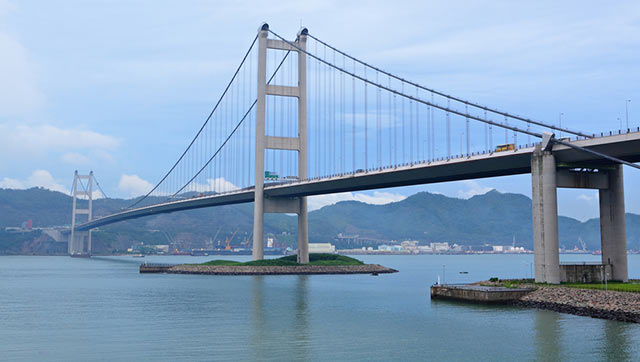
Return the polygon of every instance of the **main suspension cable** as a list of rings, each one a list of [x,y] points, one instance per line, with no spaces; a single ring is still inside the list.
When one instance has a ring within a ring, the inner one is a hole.
[[[475,103],[447,94],[421,85],[390,73],[383,70],[358,59],[326,43],[310,34],[308,36],[323,45],[365,66],[380,72],[401,82],[409,84],[424,90],[454,101],[458,102],[493,113],[540,126],[560,131],[562,131],[586,138],[592,138],[593,136],[579,131],[575,131],[550,124],[532,120],[524,117],[512,114]]]
[[[172,172],[177,166],[187,153],[201,133],[205,127],[224,98],[237,76],[249,55],[258,38],[258,33],[253,40],[250,46],[227,86],[218,100],[210,113],[201,127],[185,150],[171,168],[159,182],[144,196],[132,204],[126,209],[131,209],[132,208],[144,200],[161,185],[164,181]]]
[[[272,34],[301,52],[331,67],[347,74],[354,78],[370,84],[397,95],[444,111],[458,115],[462,117],[467,117],[475,120],[506,129],[537,137],[542,139],[542,134],[536,132],[524,130],[514,126],[507,125],[478,117],[470,114],[466,114],[462,112],[452,109],[421,99],[400,92],[383,85],[378,84],[363,77],[341,68],[326,61],[313,54],[310,53],[291,42],[287,40],[271,30],[268,31]]]
[[[108,199],[109,198],[105,192],[104,192],[99,183],[95,175],[93,177],[95,181],[97,186],[104,197]]]
[[[257,103],[257,98],[251,105],[239,122],[219,147],[216,151],[202,167],[195,175],[168,199],[169,200],[179,194],[183,190],[204,170],[213,160],[227,143],[233,135],[242,124],[247,117],[251,112]],[[272,80],[273,80],[288,56],[292,50],[288,50],[280,63],[271,76],[267,82],[267,84],[270,84]]]

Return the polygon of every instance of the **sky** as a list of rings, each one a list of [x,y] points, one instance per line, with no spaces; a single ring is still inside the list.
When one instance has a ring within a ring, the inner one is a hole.
[[[274,2],[230,1],[0,1],[0,188],[24,188],[38,186],[69,193],[75,169],[83,173],[93,170],[106,194],[114,198],[142,195],[163,176],[194,135],[217,100],[262,22],[268,22],[273,30],[293,38],[302,24],[322,39],[374,65],[427,86],[464,98],[531,118],[556,123],[561,112],[563,126],[588,132],[616,130],[626,122],[625,102],[631,127],[640,127],[640,4],[635,1],[600,2],[594,1],[479,2],[467,1],[280,1]],[[513,176],[312,197],[308,202],[312,210],[344,199],[377,204],[397,201],[422,190],[465,199],[492,190],[531,195],[530,175]],[[558,193],[559,214],[583,220],[598,216],[597,191],[561,189]],[[626,211],[640,214],[640,172],[625,166]]]

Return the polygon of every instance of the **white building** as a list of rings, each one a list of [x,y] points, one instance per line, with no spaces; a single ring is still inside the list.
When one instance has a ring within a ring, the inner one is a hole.
[[[444,252],[449,251],[449,246],[448,242],[433,242],[429,244],[433,252]]]
[[[309,249],[309,253],[335,253],[335,246],[330,243],[309,243],[308,245]]]

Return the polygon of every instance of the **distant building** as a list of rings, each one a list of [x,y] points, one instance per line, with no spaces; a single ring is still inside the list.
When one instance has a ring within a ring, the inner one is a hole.
[[[402,250],[410,251],[416,253],[418,252],[418,246],[419,242],[415,240],[407,240],[401,242],[401,246]]]
[[[155,245],[154,248],[159,252],[163,252],[168,253],[169,249],[169,245]]]
[[[335,246],[330,243],[309,243],[308,245],[309,249],[309,253],[335,253]]]
[[[430,243],[430,245],[431,248],[433,253],[441,252],[445,252],[449,251],[449,243],[447,242],[434,242]]]
[[[379,245],[378,248],[378,250],[382,251],[391,252],[389,251],[398,252],[403,250],[403,247],[400,245]],[[371,248],[367,250],[372,250],[372,248]]]

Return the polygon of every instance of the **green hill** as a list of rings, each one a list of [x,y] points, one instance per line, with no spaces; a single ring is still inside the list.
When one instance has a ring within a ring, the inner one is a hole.
[[[339,233],[380,240],[417,240],[424,242],[444,241],[466,245],[510,244],[515,235],[516,244],[532,249],[531,199],[522,195],[492,191],[465,200],[424,192],[415,194],[401,201],[384,205],[373,205],[352,201],[340,202],[312,212],[309,216],[311,242],[332,242]],[[253,218],[253,204],[241,204],[179,212],[153,216],[106,226],[94,232],[94,251],[107,253],[128,248],[135,242],[150,244],[168,244],[170,239],[192,247],[204,247],[217,244],[238,231],[232,243],[236,245],[251,238]],[[32,219],[34,227],[69,225],[72,200],[68,195],[39,188],[25,190],[0,189],[0,228],[20,226],[23,221]],[[567,217],[559,217],[560,245],[572,248],[581,238],[591,250],[600,249],[599,220],[593,219],[583,222]],[[297,222],[294,215],[268,214],[265,218],[265,232],[280,242],[295,247]],[[45,238],[41,234],[20,237],[4,232],[0,234],[0,252],[24,253],[33,248],[29,245],[42,245]],[[135,200],[111,199],[94,200],[94,215],[98,217],[120,210],[131,204]],[[628,244],[631,249],[640,249],[640,215],[627,214]],[[62,250],[64,249],[41,246],[39,250]],[[152,203],[162,199],[147,200]]]

